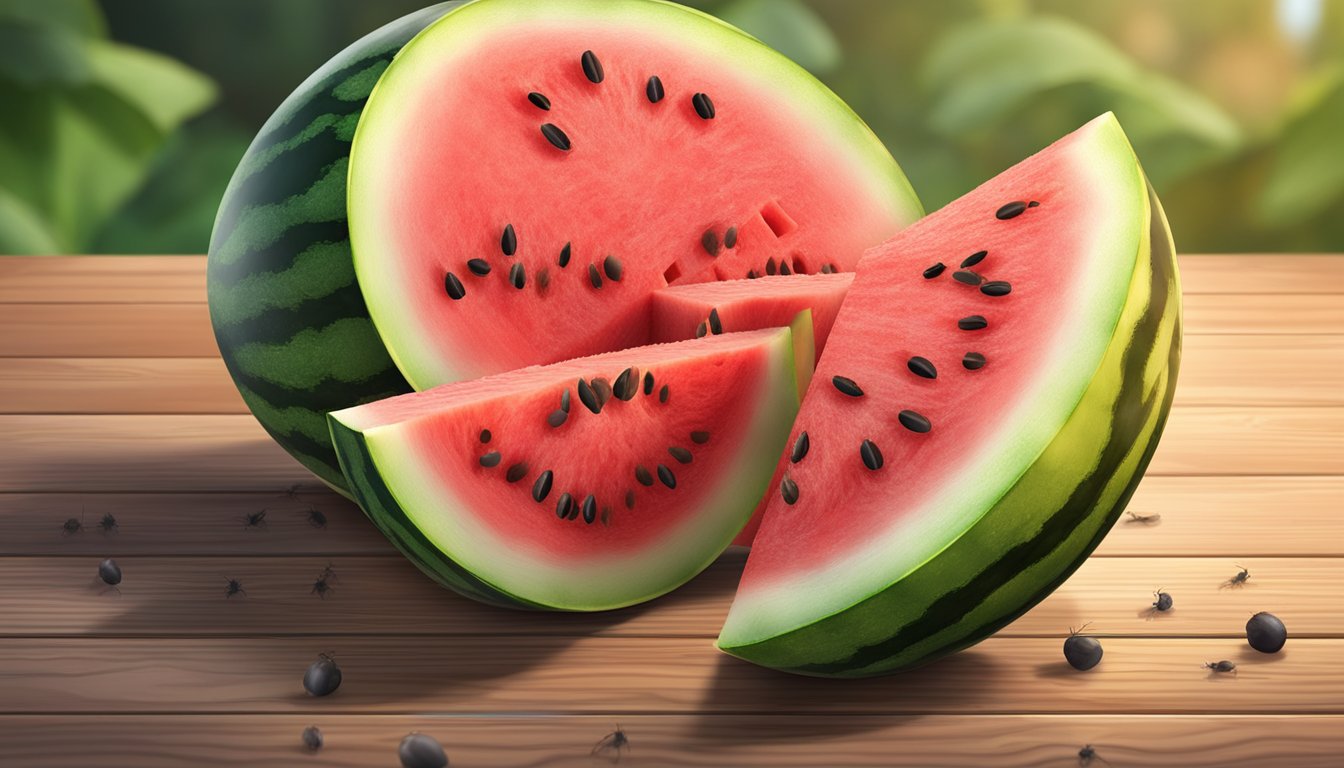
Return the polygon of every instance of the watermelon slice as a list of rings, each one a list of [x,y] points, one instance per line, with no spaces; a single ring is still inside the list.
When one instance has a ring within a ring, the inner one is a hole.
[[[361,506],[382,531],[428,575],[469,597],[499,605],[564,610],[601,610],[638,603],[673,589],[710,564],[741,528],[764,491],[798,405],[793,331],[776,328],[635,349],[511,372],[398,397],[330,414],[331,431],[341,465]],[[811,348],[806,324],[799,326],[800,342]]]
[[[674,4],[644,0],[479,0],[448,13],[405,46],[380,80],[361,117],[351,152],[349,210],[355,272],[375,325],[399,369],[417,389],[518,368],[645,344],[649,341],[649,294],[669,284],[744,276],[748,270],[788,264],[792,273],[852,268],[862,253],[918,217],[920,208],[903,174],[877,138],[837,97],[802,69],[754,39],[710,17]],[[716,261],[732,267],[719,275]]]
[[[864,676],[906,669],[974,643],[1012,621],[1054,589],[1085,559],[1120,515],[1155,450],[1172,398],[1179,362],[1181,314],[1174,250],[1162,210],[1116,120],[1108,113],[915,225],[865,256],[828,340],[792,435],[785,470],[771,498],[718,644],[726,652],[765,666],[811,675]]]

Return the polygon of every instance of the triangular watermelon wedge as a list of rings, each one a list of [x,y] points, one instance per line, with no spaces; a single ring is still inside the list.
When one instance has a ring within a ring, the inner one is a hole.
[[[810,675],[863,676],[903,670],[972,644],[1013,620],[1053,590],[1084,560],[1118,518],[1153,454],[1172,400],[1180,354],[1180,296],[1172,242],[1162,211],[1116,118],[1108,113],[919,222],[864,257],[829,336],[796,424],[738,591],[718,643],[723,650],[758,664]]]

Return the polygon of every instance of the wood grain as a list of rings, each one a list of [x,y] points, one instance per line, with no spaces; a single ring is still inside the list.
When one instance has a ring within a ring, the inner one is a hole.
[[[1234,639],[1104,638],[1105,659],[1086,674],[1065,665],[1058,638],[992,638],[965,652],[899,676],[859,680],[805,678],[759,668],[716,652],[707,639],[652,637],[535,637],[531,636],[425,637],[385,635],[376,637],[125,639],[12,638],[0,641],[0,714],[33,713],[390,713],[438,712],[519,714],[543,711],[559,714],[696,713],[706,716],[721,714],[1224,714],[1344,714],[1344,665],[1338,664],[1344,640],[1294,638],[1281,653],[1266,657]],[[320,652],[332,652],[345,674],[340,691],[319,701],[305,695],[300,682],[304,671]],[[1218,675],[1202,668],[1203,662],[1222,659],[1238,663],[1238,673]]]
[[[687,586],[646,606],[599,614],[537,614],[500,610],[480,605],[437,587],[401,557],[239,557],[235,558],[117,557],[126,579],[115,594],[94,581],[99,558],[0,558],[0,584],[41,585],[40,589],[0,590],[0,636],[47,636],[374,635],[390,631],[438,636],[483,634],[653,636],[715,638],[721,627],[742,569],[744,552],[727,554]],[[1344,638],[1344,617],[1336,599],[1344,579],[1344,558],[1247,558],[1242,564],[1252,572],[1251,582],[1235,589],[1222,586],[1238,569],[1226,558],[1092,558],[1047,600],[999,633],[1003,637],[1059,637],[1087,622],[1111,636],[1243,638],[1246,619],[1259,610],[1271,610],[1291,628],[1292,636]],[[337,576],[329,597],[320,600],[311,590],[318,573],[330,564]],[[1151,611],[1152,592],[1160,587],[1173,596],[1176,607],[1161,615]],[[225,598],[226,577],[240,580],[247,594]]]
[[[206,297],[205,258],[201,256],[49,256],[30,258],[0,257],[0,303],[203,303]]]
[[[1337,765],[1344,718],[1337,716],[1206,715],[1186,716],[1076,716],[986,715],[881,716],[622,715],[618,720],[631,745],[619,755],[619,765],[671,768],[710,768],[767,766],[876,768],[890,766],[944,768],[1078,768],[1077,750],[1090,743],[1099,757],[1092,766],[1181,766],[1188,768],[1323,768]],[[615,762],[616,752],[607,749],[595,760],[591,751],[618,723],[608,716],[488,717],[319,714],[309,718],[294,715],[140,716],[0,716],[0,764],[44,768],[95,765],[105,768],[180,768],[185,765],[256,768],[317,764],[336,768],[394,765],[397,743],[412,730],[432,735],[444,745],[453,766],[516,768],[590,768]],[[326,743],[319,756],[310,756],[299,742],[302,729],[317,722]],[[60,756],[52,755],[55,744],[63,745]]]
[[[1188,337],[1183,345],[1181,365],[1175,399],[1176,405],[1252,405],[1263,408],[1290,405],[1344,405],[1344,335],[1206,335]]]
[[[1183,294],[1344,294],[1344,254],[1192,254],[1177,256]]]
[[[391,553],[390,545],[371,528],[355,505],[309,479],[292,501],[281,489],[248,493],[0,493],[0,556],[101,555],[114,545],[117,555],[354,555]],[[1151,477],[1142,482],[1130,506],[1138,513],[1161,516],[1146,524],[1123,517],[1097,549],[1097,556],[1200,555],[1239,559],[1280,556],[1344,556],[1344,476],[1270,477]],[[84,525],[94,527],[104,514],[112,514],[120,524],[115,539],[93,530],[66,536],[61,527],[69,517],[81,518]],[[264,536],[243,527],[244,517],[261,509],[269,509]],[[327,517],[328,526],[318,532],[307,521],[310,505]],[[1290,514],[1292,525],[1280,524]]]
[[[10,358],[0,366],[0,410],[12,414],[229,414],[248,412],[222,361],[217,358]]]
[[[1321,335],[1338,334],[1344,320],[1344,303],[1336,294],[1194,294],[1183,296],[1183,332],[1186,337],[1214,334],[1236,334]]]

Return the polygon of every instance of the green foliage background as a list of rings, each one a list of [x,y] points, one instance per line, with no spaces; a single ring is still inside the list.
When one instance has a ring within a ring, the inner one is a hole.
[[[815,72],[868,120],[906,170],[928,209],[935,209],[1104,110],[1116,110],[1161,194],[1183,251],[1344,251],[1344,0],[837,0],[689,0],[756,34]],[[199,253],[205,250],[219,197],[253,133],[291,89],[327,58],[361,35],[430,0],[0,0],[0,253]]]

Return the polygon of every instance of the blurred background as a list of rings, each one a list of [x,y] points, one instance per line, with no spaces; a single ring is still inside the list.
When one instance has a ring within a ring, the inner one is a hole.
[[[846,99],[886,142],[931,211],[1106,109],[1117,112],[1168,210],[1180,248],[1185,252],[1344,251],[1344,0],[728,0],[689,1],[738,25],[798,60]],[[0,0],[0,253],[204,253],[223,187],[252,136],[283,98],[328,57],[362,35],[428,0]]]

